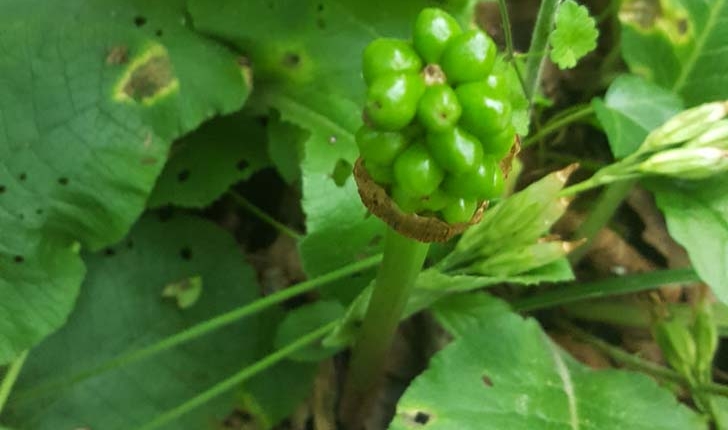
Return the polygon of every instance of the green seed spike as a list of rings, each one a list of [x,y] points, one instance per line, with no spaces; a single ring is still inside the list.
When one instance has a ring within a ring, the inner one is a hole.
[[[652,156],[637,167],[642,173],[672,176],[682,179],[689,179],[693,180],[704,179],[728,170],[728,150],[721,149],[710,147],[704,148],[682,148],[666,150],[658,153]]]
[[[680,112],[648,135],[638,152],[643,152],[652,151],[658,148],[665,147],[692,139],[703,133],[711,127],[713,123],[723,118],[728,112],[728,102],[714,102],[705,104]]]

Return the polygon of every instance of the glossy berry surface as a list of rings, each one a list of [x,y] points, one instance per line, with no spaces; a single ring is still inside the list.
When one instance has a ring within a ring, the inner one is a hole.
[[[437,132],[442,132],[454,127],[461,115],[462,109],[455,93],[453,89],[446,85],[435,85],[427,88],[421,98],[418,105],[417,116],[418,120],[428,131]]]
[[[395,132],[379,131],[374,129],[364,124],[356,133],[355,138],[361,156],[366,161],[382,165],[391,165],[395,158],[404,150],[407,145],[407,137],[401,132],[393,131]]]
[[[470,199],[476,199],[480,200],[489,199],[497,197],[502,193],[504,186],[504,180],[502,172],[498,164],[494,159],[488,158],[484,158],[482,162],[472,171],[459,175],[449,175],[442,184],[442,188],[452,196]]]
[[[442,218],[447,222],[451,224],[469,222],[474,214],[478,206],[477,200],[473,199],[455,198],[441,210]]]
[[[386,38],[381,38],[373,41],[365,48],[362,59],[362,73],[366,83],[370,84],[379,77],[393,73],[419,73],[423,65],[419,56],[409,42],[402,40]]]
[[[413,33],[413,44],[416,51],[421,56],[425,63],[438,63],[449,41],[454,37],[462,33],[461,27],[458,23],[452,16],[440,9],[434,8],[426,8],[420,12],[415,22]]]
[[[474,170],[477,165],[481,162],[483,154],[482,144],[475,137],[458,127],[454,127],[440,133],[428,133],[426,141],[427,145],[430,152],[439,165],[449,173],[460,174]]]
[[[509,124],[511,119],[511,108],[509,99],[486,81],[478,81],[458,86],[455,91],[462,107],[460,125],[480,139],[485,140],[493,134],[497,134]]]
[[[437,164],[424,145],[420,143],[415,143],[406,149],[394,162],[394,179],[403,191],[414,197],[421,197],[426,196],[434,192],[442,181],[444,177],[444,172],[441,167]]]
[[[440,62],[449,83],[454,84],[469,82],[485,79],[492,70],[497,55],[496,46],[492,39],[480,30],[471,30],[454,37],[448,44],[442,55]]]
[[[374,127],[384,131],[394,131],[402,129],[410,123],[415,116],[419,100],[425,89],[424,83],[420,75],[412,74],[387,74],[376,79],[369,88],[367,95],[367,100],[365,108],[365,115]]]

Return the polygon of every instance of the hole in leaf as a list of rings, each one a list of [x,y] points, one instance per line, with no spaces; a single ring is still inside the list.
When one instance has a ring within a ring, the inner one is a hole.
[[[322,30],[326,28],[326,24],[324,20],[322,18],[318,18],[316,21],[317,27]]]
[[[115,254],[115,250],[111,248],[106,248],[104,252],[105,255],[108,256],[114,256]]]
[[[486,386],[491,387],[493,386],[493,383],[491,379],[487,375],[483,375],[482,377],[482,381]]]
[[[422,424],[422,425],[427,424],[430,418],[430,415],[426,413],[419,411],[415,414],[414,421],[415,423]]]
[[[21,173],[19,176],[19,180],[21,181],[25,181],[27,178],[27,174],[25,173]]]
[[[321,3],[320,2],[317,6],[317,10],[318,12],[322,12],[324,9],[324,5]]]
[[[6,191],[6,187],[4,185],[0,185],[0,194],[2,194]]]
[[[179,182],[184,182],[188,180],[190,176],[191,172],[190,173],[189,169],[184,169],[178,173],[177,178]]]
[[[19,214],[18,217],[20,220],[24,220],[25,218],[24,214]]]
[[[44,212],[44,210],[40,208],[36,209],[35,213],[38,215],[42,215]]]
[[[349,162],[343,159],[339,159],[337,162],[331,175],[334,181],[337,186],[342,187],[346,182],[348,178],[352,175],[352,171],[353,167]]]
[[[16,263],[23,263],[25,261],[23,256],[17,255],[16,255],[13,260]]]
[[[134,25],[137,27],[141,27],[146,24],[147,21],[145,17],[140,15],[139,15],[135,17],[134,18]]]
[[[63,186],[68,185],[69,181],[69,179],[65,177],[62,177],[58,179],[58,183]]]
[[[155,31],[155,35],[158,37],[162,37],[163,35],[163,31],[162,29],[158,29]]]
[[[250,163],[246,160],[242,159],[236,163],[236,166],[237,170],[242,171],[249,167]]]
[[[180,255],[182,259],[186,261],[190,261],[192,258],[192,251],[189,247],[185,247],[180,250]]]
[[[299,65],[301,61],[301,56],[296,53],[289,52],[284,55],[282,62],[284,66],[293,68]]]
[[[134,244],[133,240],[129,240],[127,243],[127,248],[129,249],[133,249],[134,245]]]

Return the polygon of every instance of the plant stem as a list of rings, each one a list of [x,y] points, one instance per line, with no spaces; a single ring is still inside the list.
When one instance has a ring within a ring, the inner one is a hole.
[[[699,282],[700,278],[693,269],[676,269],[672,270],[665,270],[629,275],[585,283],[577,282],[529,297],[517,300],[512,305],[515,311],[531,311],[563,305],[579,301],[638,292],[647,290],[671,283],[682,283]]]
[[[0,386],[0,413],[1,413],[7,400],[18,377],[25,361],[28,355],[28,351],[26,350],[19,355],[9,366]]]
[[[335,327],[338,321],[334,321],[309,333],[286,346],[266,356],[260,360],[244,368],[232,376],[218,383],[209,389],[201,393],[182,404],[160,415],[153,420],[139,428],[139,430],[150,430],[158,428],[202,405],[214,398],[234,388],[244,381],[257,374],[267,369],[298,350],[324,336]]]
[[[577,110],[575,110],[566,115],[558,117],[553,119],[541,128],[534,134],[530,136],[522,142],[522,148],[526,148],[546,136],[568,125],[591,115],[594,113],[593,107],[590,105],[586,105]]]
[[[368,407],[382,375],[388,351],[416,278],[422,267],[430,244],[420,242],[407,238],[388,228],[385,235],[384,250],[384,257],[376,279],[371,297],[359,336],[354,347],[342,403],[342,415],[349,428],[356,428],[362,415]]]
[[[625,198],[636,184],[636,180],[633,179],[614,183],[606,187],[599,197],[586,219],[574,233],[574,239],[586,239],[585,243],[575,250],[568,256],[573,266],[577,264],[589,250],[597,234],[606,226]]]
[[[286,235],[296,240],[300,240],[303,236],[289,227],[273,218],[237,192],[231,190],[227,193],[236,201],[236,203],[264,222],[270,225],[281,233]]]
[[[507,7],[505,0],[498,0],[499,9],[501,17],[506,46],[507,56],[507,60],[512,61],[514,70],[524,93],[526,92],[526,87],[524,79],[516,61],[513,61],[515,56],[514,45],[513,45],[511,24]]]
[[[678,383],[689,388],[689,382],[677,372],[667,368],[640,358],[606,342],[601,339],[586,332],[569,323],[563,322],[560,325],[578,339],[583,341],[595,347],[608,355],[613,359],[629,367],[646,372],[660,378]],[[725,396],[728,396],[728,386],[714,383],[702,384],[690,388],[695,391]]]
[[[254,314],[298,295],[308,292],[325,284],[364,270],[374,266],[381,261],[382,255],[376,255],[351,264],[318,277],[295,285],[213,318],[195,325],[181,332],[166,338],[152,345],[123,354],[100,365],[73,375],[53,380],[17,394],[12,402],[24,402],[50,391],[54,391],[76,383],[104,372],[145,359],[233,323],[243,318]]]
[[[556,13],[562,0],[543,0],[540,6],[529,49],[529,55],[526,67],[526,95],[532,107],[533,99],[540,85],[542,71],[547,57],[548,49],[547,51],[548,40],[555,21]],[[532,53],[538,53],[538,55],[532,55]]]

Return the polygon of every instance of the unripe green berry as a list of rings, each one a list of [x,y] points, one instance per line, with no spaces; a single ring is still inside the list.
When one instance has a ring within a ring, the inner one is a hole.
[[[364,160],[384,166],[388,166],[392,164],[395,158],[404,150],[408,143],[405,135],[401,132],[391,132],[375,130],[364,124],[356,133],[355,138],[360,154]]]
[[[394,182],[393,174],[393,170],[392,166],[388,165],[383,165],[372,162],[365,160],[364,167],[369,175],[377,184],[384,185],[390,184]]]
[[[439,189],[427,196],[421,198],[421,209],[436,212],[441,210],[450,202],[451,198],[442,190]]]
[[[478,204],[477,200],[471,199],[453,198],[450,203],[441,210],[443,220],[450,224],[463,223],[470,221],[477,208]]]
[[[385,131],[394,131],[402,129],[410,123],[415,116],[419,100],[425,89],[422,77],[416,74],[389,74],[377,78],[368,89],[365,110],[366,117],[374,128]]]
[[[452,88],[446,85],[435,85],[427,88],[419,101],[417,115],[418,119],[423,126],[430,131],[441,132],[451,128],[455,125],[461,116],[462,110],[456,95]]]
[[[405,192],[410,195],[417,197],[423,197],[431,194],[436,190],[443,179],[444,173],[440,166],[438,165],[422,143],[414,143],[398,156],[394,163],[394,173],[395,183]]]
[[[421,208],[421,198],[414,196],[406,191],[399,185],[396,184],[391,187],[390,196],[400,209],[403,213],[414,213],[418,212]]]
[[[413,34],[413,44],[415,49],[426,63],[435,63],[439,62],[440,58],[448,43],[453,37],[462,33],[460,26],[456,20],[446,12],[437,8],[426,8],[420,12],[415,22]]]
[[[501,132],[491,135],[491,137],[482,141],[483,149],[484,153],[500,160],[508,154],[514,143],[516,133],[513,124],[508,124]]]
[[[362,70],[363,76],[367,85],[371,85],[373,81],[382,76],[393,73],[419,73],[423,65],[419,56],[408,41],[386,38],[379,38],[371,42],[365,49],[363,53],[362,64]]]
[[[481,161],[483,156],[483,151],[481,143],[476,138],[459,127],[455,127],[440,133],[428,133],[426,140],[429,151],[440,166],[447,171],[454,174],[462,174],[474,170]]]
[[[440,63],[450,83],[455,84],[484,80],[492,70],[497,54],[496,46],[492,39],[480,30],[469,30],[455,37],[450,41],[442,54]]]
[[[462,113],[460,121],[460,125],[482,141],[487,141],[492,135],[500,133],[511,121],[511,105],[505,94],[501,94],[497,86],[492,86],[487,80],[460,85],[455,91],[462,108]]]
[[[441,188],[452,196],[469,199],[484,200],[495,198],[502,194],[504,187],[504,179],[503,174],[496,160],[489,157],[484,157],[481,163],[472,171],[458,175],[448,175],[445,179]]]

